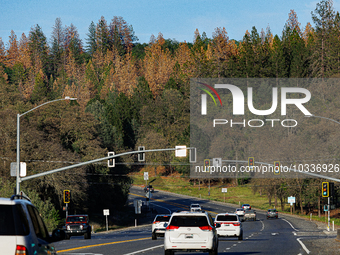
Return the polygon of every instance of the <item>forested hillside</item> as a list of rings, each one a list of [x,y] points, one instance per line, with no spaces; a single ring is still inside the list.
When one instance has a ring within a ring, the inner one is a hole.
[[[132,26],[121,17],[113,17],[110,21],[103,17],[90,24],[86,40],[82,41],[74,25],[63,25],[60,18],[56,18],[51,37],[47,38],[39,24],[33,25],[28,35],[18,35],[12,30],[7,43],[6,38],[0,38],[0,142],[1,146],[0,157],[3,162],[0,166],[0,196],[12,195],[15,185],[15,178],[10,176],[10,163],[16,161],[16,115],[27,111],[45,102],[67,96],[76,97],[77,101],[62,101],[47,105],[21,117],[20,135],[21,161],[27,162],[29,175],[96,158],[106,157],[108,151],[121,152],[135,150],[140,144],[150,148],[166,148],[181,144],[189,145],[189,108],[190,78],[230,77],[235,78],[317,78],[340,77],[340,14],[333,9],[332,1],[321,1],[311,13],[313,24],[301,25],[293,9],[289,14],[281,35],[273,35],[269,27],[262,29],[253,27],[246,31],[242,40],[233,40],[228,37],[227,28],[217,27],[211,37],[202,31],[193,31],[193,43],[163,38],[162,33],[151,37],[149,43],[139,44]],[[70,188],[72,195],[71,208],[76,212],[90,211],[100,213],[109,200],[112,208],[120,208],[125,203],[131,181],[125,174],[133,169],[132,164],[118,164],[116,168],[109,169],[104,164],[92,165],[27,181],[21,184],[23,191],[37,192],[42,200],[59,211],[62,205],[62,191]],[[170,159],[155,154],[149,156],[148,161],[160,164],[169,163]],[[274,197],[274,192],[281,192],[288,185],[278,184],[267,193]],[[167,165],[168,170],[188,174],[187,168],[176,168]],[[116,163],[131,163],[137,160],[133,157],[126,157]],[[302,204],[303,184],[298,184]]]

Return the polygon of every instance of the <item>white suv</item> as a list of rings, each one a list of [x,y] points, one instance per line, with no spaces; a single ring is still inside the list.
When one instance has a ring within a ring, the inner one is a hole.
[[[215,218],[215,224],[219,224],[220,226],[221,227],[217,229],[217,232],[218,236],[229,237],[238,237],[238,240],[243,240],[243,233],[242,224],[239,219],[238,215],[233,213],[220,213],[222,214],[217,214]]]
[[[164,243],[165,255],[173,255],[175,251],[198,251],[209,252],[209,255],[217,255],[218,249],[218,238],[216,230],[213,221],[212,217],[207,213],[203,211],[199,212],[191,212],[186,211],[180,212],[173,213],[170,219],[169,223],[166,228],[164,239]],[[221,227],[217,223],[216,228]]]
[[[61,230],[57,230],[53,231],[52,237],[50,237],[46,227],[38,211],[28,198],[22,199],[16,199],[19,198],[24,198],[24,196],[14,195],[10,198],[0,198],[0,248],[1,254],[39,254],[37,255],[48,254],[52,255],[57,253],[54,246],[51,242],[62,240],[66,234]]]
[[[165,231],[165,227],[164,225],[169,222],[171,215],[167,214],[163,214],[161,215],[156,215],[156,216],[153,222],[152,227],[152,240],[157,240],[157,236],[164,236]]]
[[[193,212],[197,211],[201,211],[201,206],[198,204],[191,204],[190,207],[190,211]]]

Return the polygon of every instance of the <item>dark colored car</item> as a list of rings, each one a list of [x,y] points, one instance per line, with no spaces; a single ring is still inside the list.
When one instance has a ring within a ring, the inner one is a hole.
[[[72,236],[77,236],[84,235],[84,239],[91,239],[91,227],[89,223],[89,219],[88,215],[70,215],[66,218],[65,229],[65,239],[69,239]]]
[[[270,218],[276,218],[277,220],[278,216],[278,211],[275,209],[268,209],[266,216],[268,220]]]
[[[153,193],[154,191],[154,187],[153,189],[152,185],[146,185],[148,186],[144,187],[144,192],[148,192],[149,191]]]

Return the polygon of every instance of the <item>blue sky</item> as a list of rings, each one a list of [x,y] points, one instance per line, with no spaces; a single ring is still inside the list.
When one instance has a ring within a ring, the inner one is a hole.
[[[160,31],[166,39],[174,39],[181,42],[185,41],[192,42],[194,37],[194,32],[196,28],[201,32],[205,32],[210,39],[215,27],[225,27],[230,39],[241,40],[246,31],[255,26],[259,32],[269,25],[273,34],[281,35],[284,25],[287,21],[290,10],[294,9],[298,16],[299,21],[304,28],[308,21],[314,26],[311,17],[311,11],[315,10],[318,1],[295,0],[277,1],[260,0],[256,1],[252,0],[169,0],[128,0],[124,1],[108,0],[95,1],[81,0],[60,0],[56,1],[44,0],[0,0],[0,36],[7,47],[10,30],[14,31],[19,39],[23,31],[27,36],[32,26],[37,24],[41,27],[46,37],[50,40],[52,28],[57,17],[61,18],[62,24],[69,26],[71,23],[77,27],[80,36],[84,43],[91,21],[97,23],[102,15],[109,23],[114,16],[122,16],[127,23],[132,26],[140,43],[148,42],[152,33],[157,37]],[[334,7],[337,12],[340,6],[338,2],[334,1]]]

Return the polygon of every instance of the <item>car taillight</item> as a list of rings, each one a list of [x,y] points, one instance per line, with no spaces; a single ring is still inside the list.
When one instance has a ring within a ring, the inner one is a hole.
[[[166,230],[174,230],[179,228],[179,226],[169,225],[166,227]]]
[[[212,229],[212,227],[208,225],[209,226],[203,226],[199,227],[201,230],[206,231],[211,231]]]
[[[160,221],[154,221],[153,224],[160,223]]]
[[[19,245],[16,246],[16,251],[15,255],[20,255],[27,254],[27,250],[25,246]]]
[[[231,223],[235,226],[240,226],[240,223]]]

